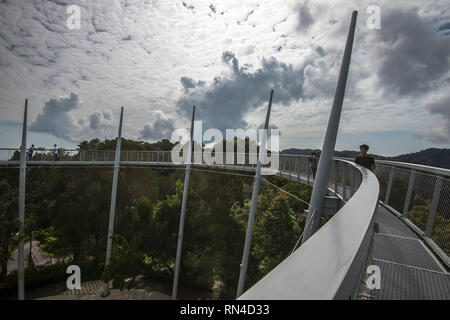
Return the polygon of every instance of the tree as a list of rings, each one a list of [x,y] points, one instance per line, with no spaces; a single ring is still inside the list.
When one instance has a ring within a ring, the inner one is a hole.
[[[17,193],[6,180],[0,180],[0,240],[1,244],[0,249],[1,273],[0,278],[1,281],[6,281],[8,261],[13,248],[17,245],[18,239],[15,235],[19,232],[20,226],[20,222],[18,218],[17,209],[18,202]]]
[[[259,260],[258,268],[262,275],[266,275],[270,271],[290,254],[300,233],[299,222],[296,218],[294,212],[290,207],[286,195],[282,193],[278,193],[268,206],[268,208],[260,213],[260,217],[255,226],[255,244],[251,253]]]

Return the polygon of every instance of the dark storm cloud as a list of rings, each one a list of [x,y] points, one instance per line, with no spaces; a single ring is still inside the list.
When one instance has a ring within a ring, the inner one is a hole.
[[[30,131],[47,133],[73,142],[79,142],[86,135],[94,135],[101,137],[106,135],[112,124],[112,114],[106,111],[95,112],[86,118],[82,118],[77,120],[72,117],[71,112],[81,107],[78,94],[72,92],[68,98],[51,99],[46,101],[42,113],[38,115],[35,121],[29,125]]]
[[[429,90],[432,85],[433,81],[438,80],[448,72],[450,64],[450,40],[446,37],[439,37],[433,29],[417,14],[416,10],[411,10],[404,11],[396,10],[382,17],[382,29],[377,31],[376,41],[372,44],[380,49],[376,51],[381,60],[381,64],[378,70],[379,83],[384,90],[396,92],[401,95],[414,94],[419,94]]]
[[[186,77],[182,77],[180,80],[184,89],[185,94],[186,93],[190,90],[188,89],[192,89],[198,86],[201,87],[205,85],[206,84],[204,81],[200,81],[196,82],[191,78]]]
[[[52,99],[46,102],[44,107],[42,113],[38,115],[36,119],[29,127],[30,130],[36,132],[43,132],[52,134],[59,137],[73,141],[72,134],[74,133],[76,126],[69,112],[78,108],[79,106],[79,96],[72,92],[69,98]]]
[[[171,135],[175,128],[172,120],[166,119],[158,113],[156,120],[151,124],[145,124],[144,128],[140,132],[139,139],[151,140],[170,139]]]
[[[274,89],[273,104],[288,105],[291,101],[303,98],[304,67],[297,67],[277,61],[275,58],[263,59],[261,68],[253,72],[248,72],[246,68],[239,66],[239,61],[232,52],[223,52],[222,61],[228,65],[232,72],[228,78],[215,77],[213,83],[208,86],[192,88],[177,101],[177,109],[185,116],[189,118],[193,105],[197,105],[196,118],[204,121],[204,125],[209,128],[217,128],[221,130],[237,128],[246,128],[247,124],[244,118],[247,113],[260,106],[268,103],[270,90]]]
[[[450,30],[450,23],[447,23],[439,27],[438,31]]]
[[[303,32],[307,31],[309,28],[314,22],[314,21],[309,8],[307,2],[302,3],[298,8],[298,15],[297,30]]]
[[[439,133],[426,136],[431,142],[442,143],[448,143],[450,140],[450,94],[447,95],[430,104],[428,107],[429,111],[433,114],[441,115],[444,122],[444,127],[439,130],[439,128],[435,129]]]

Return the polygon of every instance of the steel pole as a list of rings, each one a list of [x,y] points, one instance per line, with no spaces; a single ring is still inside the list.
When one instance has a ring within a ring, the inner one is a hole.
[[[187,200],[188,196],[190,175],[190,171],[192,159],[192,150],[194,130],[195,106],[193,108],[191,124],[189,147],[187,155],[186,169],[185,176],[183,192],[182,205],[181,209],[179,230],[176,257],[176,261],[174,279],[172,293],[172,300],[175,300],[177,296],[181,260],[182,246],[184,231],[185,217]]]
[[[112,239],[114,227],[115,212],[117,189],[120,157],[121,137],[122,132],[123,112],[124,108],[122,106],[121,111],[120,118],[118,135],[116,143],[116,150],[114,164],[114,168],[111,198],[109,218],[108,235],[106,252],[105,271],[111,260],[112,243]],[[109,280],[108,278],[104,284],[104,290],[101,296],[105,297],[110,294],[109,289]]]
[[[259,191],[261,178],[261,159],[265,151],[268,127],[273,95],[273,90],[271,90],[264,128],[264,132],[261,143],[259,152],[259,156],[256,171],[255,179],[253,187],[252,195],[252,199],[249,217],[248,220],[247,229],[243,253],[242,260],[240,267],[240,273],[239,277],[237,293],[236,297],[242,295],[244,289],[247,270],[253,230]]]
[[[20,229],[19,236],[20,234],[20,239],[18,247],[18,300],[25,300],[24,269],[24,240],[23,240],[25,209],[25,195],[26,173],[26,147],[27,123],[28,99],[25,99],[25,103],[23,123],[22,137],[22,141],[20,153],[20,165],[19,188],[19,211]]]
[[[308,225],[304,232],[302,243],[308,240],[314,233],[318,229],[319,225],[324,198],[327,189],[330,172],[331,163],[335,146],[346,85],[351,56],[357,16],[357,11],[353,11],[345,49],[334,99],[320,156],[316,176],[314,180],[313,188],[306,225]],[[314,215],[310,214],[315,211]]]

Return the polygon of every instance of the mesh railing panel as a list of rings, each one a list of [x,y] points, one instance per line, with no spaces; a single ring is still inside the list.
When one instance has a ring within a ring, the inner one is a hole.
[[[432,230],[431,237],[434,242],[448,255],[450,256],[450,196],[450,179],[442,178],[442,185],[440,193],[439,201],[437,207],[434,223]]]
[[[428,219],[430,211],[434,190],[436,180],[436,176],[431,175],[417,172],[415,174],[413,187],[411,197],[408,208],[408,212],[407,217],[420,229],[424,232],[426,231],[426,226]]]
[[[393,208],[400,213],[402,213],[404,205],[407,192],[410,175],[410,170],[400,169],[402,168],[396,168],[394,172],[390,196],[387,204]]]
[[[385,200],[389,180],[389,176],[391,168],[392,167],[377,164],[376,168],[374,171],[378,179],[380,186],[380,195],[379,199],[383,201]]]

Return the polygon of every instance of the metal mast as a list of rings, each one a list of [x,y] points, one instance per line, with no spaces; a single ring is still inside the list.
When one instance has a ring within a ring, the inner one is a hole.
[[[244,289],[247,270],[252,237],[255,217],[258,197],[261,179],[261,159],[265,151],[268,127],[273,95],[273,90],[271,90],[264,128],[264,132],[261,143],[260,147],[258,160],[252,194],[252,201],[248,220],[247,229],[243,253],[242,260],[240,267],[240,273],[237,292],[237,297],[241,296]]]
[[[121,137],[122,131],[123,113],[124,107],[122,107],[121,110],[119,128],[118,135],[116,143],[116,149],[114,165],[113,182],[112,187],[110,208],[109,221],[108,233],[107,244],[106,255],[105,270],[110,262],[111,257],[112,245],[112,237],[114,228],[115,210],[116,202],[117,188],[119,169],[120,155]],[[104,290],[101,296],[105,297],[109,295],[109,278],[104,284]]]
[[[302,241],[303,244],[308,238],[312,236],[319,226],[324,198],[327,190],[332,161],[337,135],[342,107],[345,91],[350,61],[357,16],[357,11],[353,11],[343,58],[333,103],[320,156],[316,177],[314,181],[313,189],[306,224],[308,226],[304,231],[304,235]]]
[[[192,150],[194,129],[195,107],[194,105],[193,107],[190,136],[189,146],[187,156],[186,168],[184,185],[183,192],[182,205],[181,209],[179,230],[176,257],[176,262],[174,278],[172,294],[172,299],[175,300],[177,296],[181,260],[182,248],[183,237],[184,231],[185,217],[189,186],[190,172],[191,165],[192,159]]]

